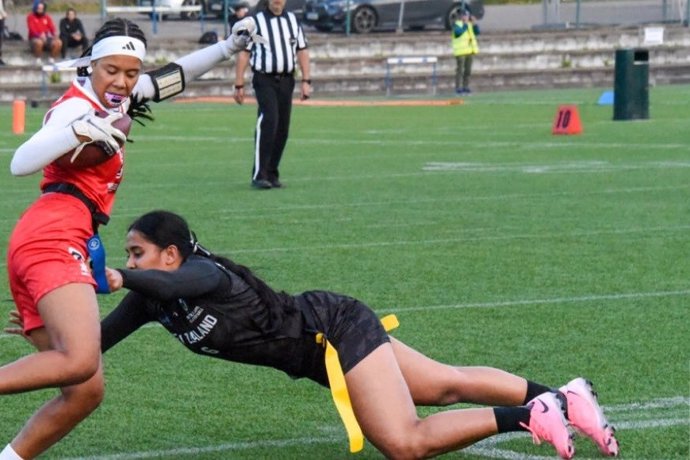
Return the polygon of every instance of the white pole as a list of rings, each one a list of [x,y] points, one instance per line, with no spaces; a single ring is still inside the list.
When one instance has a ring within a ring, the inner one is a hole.
[[[402,33],[403,31],[403,20],[404,14],[405,0],[402,0],[400,6],[399,18],[398,25],[396,32],[398,33]]]

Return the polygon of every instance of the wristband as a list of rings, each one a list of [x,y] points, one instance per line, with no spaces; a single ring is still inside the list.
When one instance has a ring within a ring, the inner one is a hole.
[[[302,83],[306,83],[310,85],[312,84],[312,80],[310,79],[304,79],[303,78]]]
[[[244,88],[244,85],[236,85],[233,87],[237,90]]]

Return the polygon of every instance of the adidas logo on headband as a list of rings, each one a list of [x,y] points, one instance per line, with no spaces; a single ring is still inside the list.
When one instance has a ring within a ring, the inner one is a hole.
[[[117,55],[123,55],[134,56],[143,62],[145,55],[145,43],[136,38],[127,36],[110,36],[100,40],[93,45],[91,56],[91,62],[106,56]]]

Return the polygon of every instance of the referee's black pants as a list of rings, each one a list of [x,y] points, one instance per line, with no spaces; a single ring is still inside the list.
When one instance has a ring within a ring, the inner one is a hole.
[[[255,133],[255,147],[252,179],[275,181],[280,177],[278,169],[288,137],[292,104],[292,97],[295,85],[295,80],[293,74],[274,75],[255,72],[252,81],[258,105],[258,112]]]

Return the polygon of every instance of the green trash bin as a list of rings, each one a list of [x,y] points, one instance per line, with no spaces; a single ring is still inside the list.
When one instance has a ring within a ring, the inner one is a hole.
[[[649,51],[645,49],[617,49],[615,56],[614,108],[613,120],[649,119]]]

